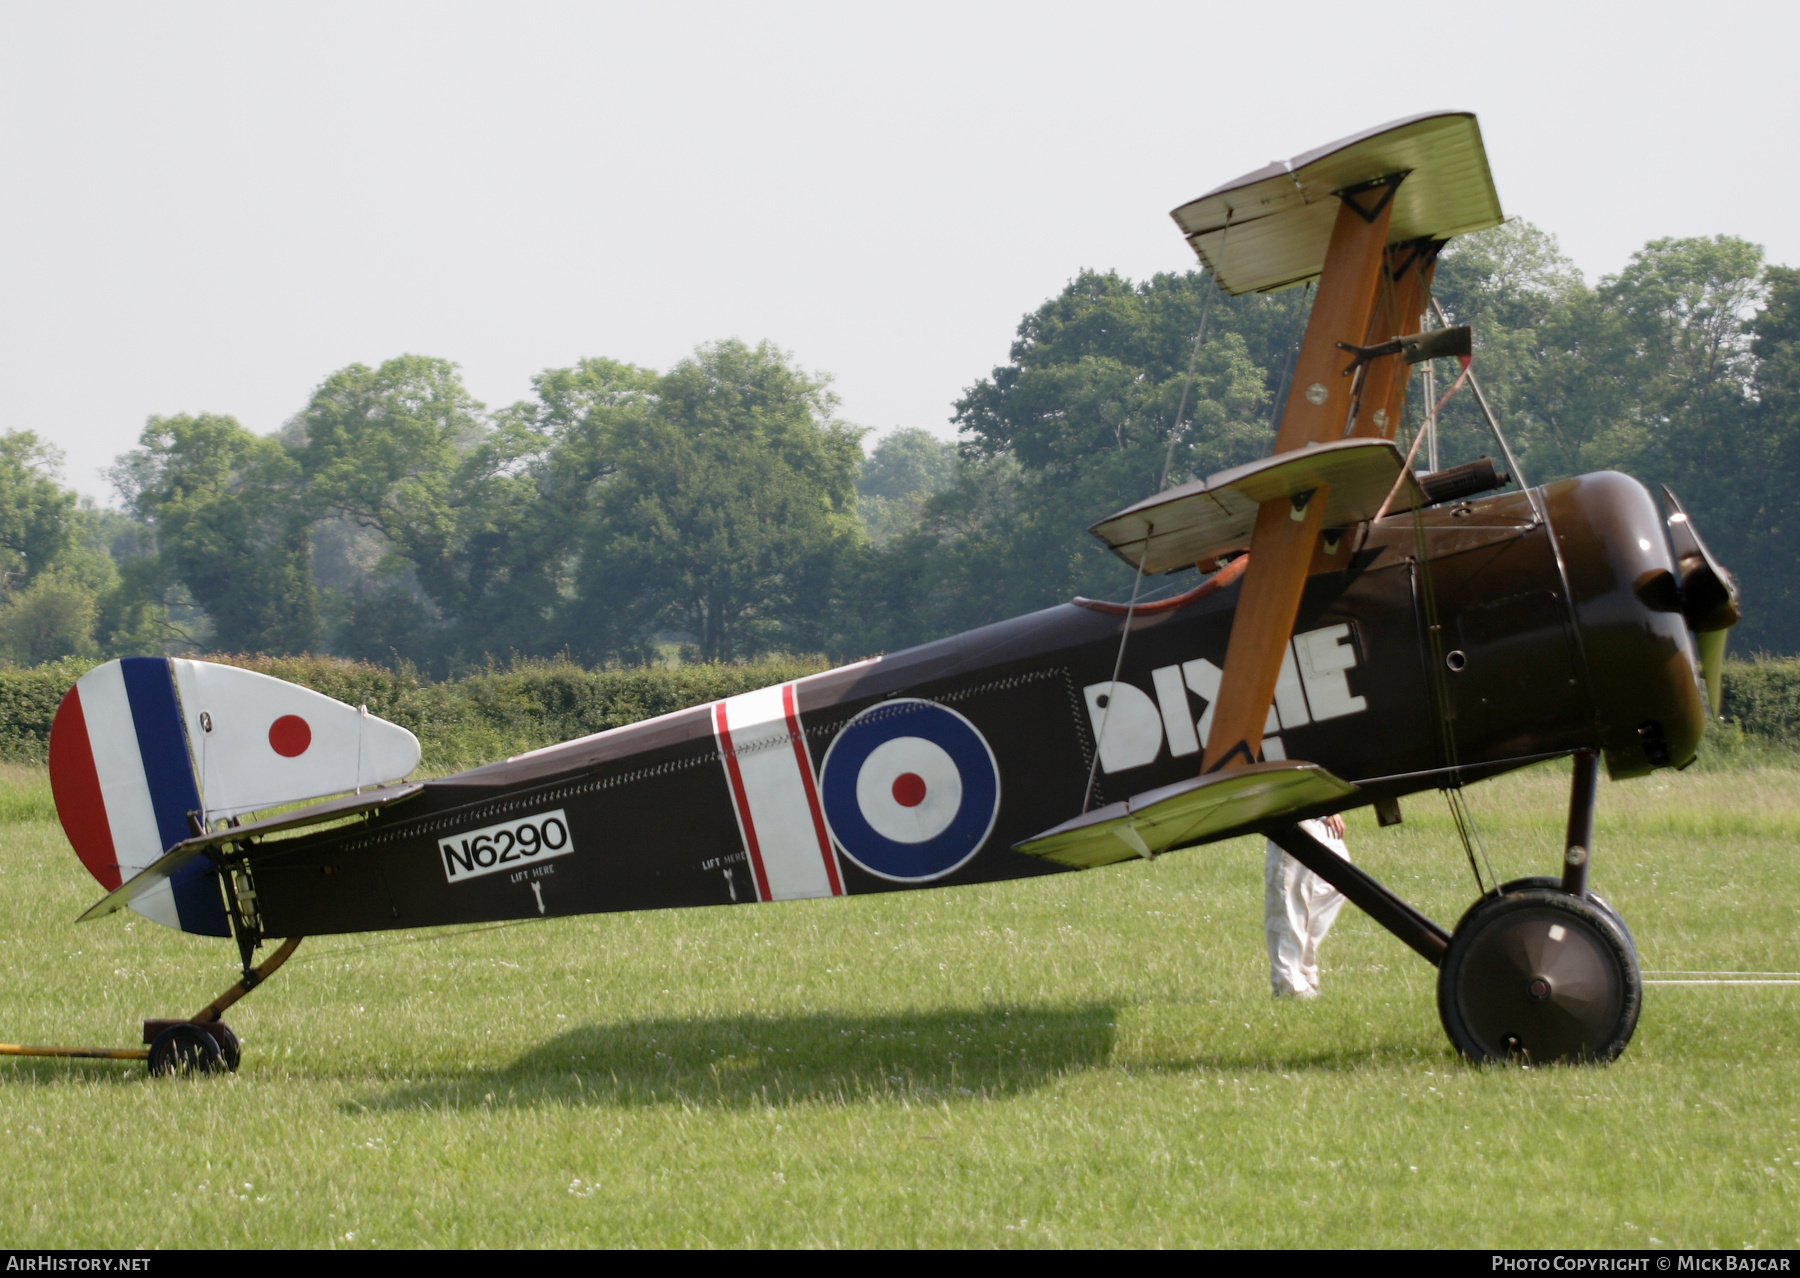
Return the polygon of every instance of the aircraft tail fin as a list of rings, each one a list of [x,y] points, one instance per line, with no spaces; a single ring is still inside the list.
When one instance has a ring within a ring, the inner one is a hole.
[[[420,746],[411,733],[316,692],[255,672],[208,662],[157,657],[131,657],[105,663],[84,675],[64,697],[53,722],[49,750],[50,779],[60,821],[81,862],[110,893],[161,859],[168,850],[212,828],[222,818],[399,779],[417,767]],[[228,936],[229,925],[215,870],[209,860],[192,859],[134,895],[130,908],[162,924],[199,935]]]
[[[1090,868],[1249,833],[1288,813],[1312,813],[1353,800],[1360,790],[1315,764],[1292,760],[1253,764],[1224,770],[1146,792],[1087,813],[1015,845],[1016,850],[1074,868]]]

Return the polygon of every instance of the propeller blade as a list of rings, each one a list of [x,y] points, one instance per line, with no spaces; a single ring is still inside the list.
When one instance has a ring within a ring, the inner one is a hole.
[[[1722,676],[1728,629],[1740,619],[1738,587],[1729,573],[1716,561],[1678,499],[1667,486],[1662,489],[1670,511],[1667,526],[1676,561],[1683,613],[1695,635],[1702,675],[1713,715],[1722,715]]]
[[[1739,590],[1730,574],[1718,563],[1704,543],[1681,504],[1668,487],[1662,489],[1671,512],[1667,525],[1681,587],[1682,609],[1692,630],[1700,634],[1728,629],[1739,621]]]
[[[1696,633],[1696,639],[1707,696],[1713,715],[1722,718],[1722,675],[1727,636],[1727,630],[1722,629]]]

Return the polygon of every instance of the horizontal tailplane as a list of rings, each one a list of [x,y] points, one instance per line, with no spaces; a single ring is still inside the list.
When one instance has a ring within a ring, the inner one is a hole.
[[[220,845],[259,839],[270,834],[310,828],[354,818],[412,797],[424,790],[421,782],[379,788],[364,794],[348,796],[288,812],[263,820],[198,835],[175,845],[162,857],[124,882],[77,918],[77,922],[93,921],[127,907],[138,910],[138,902],[159,893],[162,885],[176,880],[195,868],[213,869],[203,854]]]

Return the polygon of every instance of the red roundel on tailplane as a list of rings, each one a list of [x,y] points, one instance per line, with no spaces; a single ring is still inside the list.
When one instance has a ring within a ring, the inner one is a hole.
[[[276,719],[269,729],[269,743],[276,753],[284,757],[293,758],[302,754],[309,748],[312,738],[311,728],[306,720],[296,715],[288,714]]]
[[[923,778],[912,772],[903,772],[895,779],[892,786],[892,793],[896,802],[906,808],[914,808],[925,800],[927,793],[927,785]]]

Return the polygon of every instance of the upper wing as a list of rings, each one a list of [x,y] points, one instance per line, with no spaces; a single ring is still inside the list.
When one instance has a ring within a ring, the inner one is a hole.
[[[1337,211],[1336,191],[1400,171],[1409,175],[1396,194],[1386,241],[1394,244],[1426,236],[1438,240],[1498,225],[1503,218],[1475,115],[1467,113],[1430,113],[1385,124],[1247,174],[1175,209],[1170,215],[1228,294],[1273,290],[1320,275]]]

